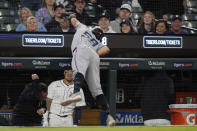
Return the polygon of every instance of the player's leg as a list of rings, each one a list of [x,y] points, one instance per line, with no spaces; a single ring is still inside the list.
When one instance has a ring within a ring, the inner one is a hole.
[[[115,125],[115,121],[111,115],[110,114],[109,105],[103,93],[100,82],[100,67],[99,69],[100,60],[98,56],[96,55],[98,54],[94,54],[91,56],[95,55],[91,60],[88,70],[87,69],[86,79],[89,89],[92,95],[96,100],[97,103],[102,110],[104,110],[107,115],[107,124],[108,126],[112,126]]]
[[[80,89],[82,86],[84,82],[85,78],[84,78],[86,73],[87,67],[88,69],[89,61],[89,56],[87,52],[87,49],[83,47],[83,48],[79,46],[78,48],[77,46],[77,48],[73,54],[72,63],[72,68],[74,76],[74,93],[76,93],[80,91]]]

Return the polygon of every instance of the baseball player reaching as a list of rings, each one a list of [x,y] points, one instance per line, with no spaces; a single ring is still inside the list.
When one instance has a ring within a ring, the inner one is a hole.
[[[86,105],[84,96],[83,91],[84,90],[80,89],[80,99],[76,99],[67,103],[66,105],[62,104],[65,101],[69,98],[70,98],[73,93],[74,88],[73,79],[73,74],[72,70],[64,70],[64,79],[52,82],[48,87],[48,94],[46,102],[47,104],[47,111],[44,115],[43,124],[43,126],[60,127],[68,127],[73,126],[73,117],[72,115],[75,108],[75,116],[74,125],[77,125],[80,120],[81,116],[82,107]]]
[[[100,82],[100,70],[99,66],[100,64],[100,60],[99,56],[102,56],[107,54],[111,51],[110,50],[107,46],[102,44],[101,42],[104,35],[102,30],[98,28],[95,29],[91,31],[83,24],[78,21],[73,13],[72,15],[71,13],[70,18],[71,24],[76,28],[76,32],[73,39],[71,47],[72,55],[73,55],[72,62],[72,68],[74,72],[74,95],[69,99],[66,101],[72,101],[75,99],[80,99],[80,95],[79,93],[85,79],[87,83],[90,91],[92,95],[95,99],[98,105],[106,112],[107,116],[107,120],[106,122],[108,126],[113,126],[115,125],[115,121],[113,117],[110,114],[109,106],[103,93]]]

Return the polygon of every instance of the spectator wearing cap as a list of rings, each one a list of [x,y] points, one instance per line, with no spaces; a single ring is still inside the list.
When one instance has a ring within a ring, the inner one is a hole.
[[[87,4],[85,8],[85,12],[86,11],[88,15],[91,19],[92,20],[91,25],[97,25],[98,20],[100,15],[98,14],[101,14],[104,10],[104,8],[96,2],[98,1],[96,0],[88,0]]]
[[[119,16],[119,17],[112,21],[111,20],[111,24],[110,24],[113,30],[118,33],[121,33],[120,27],[120,23],[121,23],[123,19],[129,19],[132,14],[132,9],[130,5],[128,4],[125,4],[121,5]],[[132,27],[136,30],[137,30],[135,26],[131,23]]]
[[[53,7],[55,3],[56,0],[42,0],[42,6],[35,14],[36,17],[38,21],[44,24],[45,26],[48,22],[52,21],[51,20],[54,16],[54,12]]]
[[[101,7],[105,7],[103,8],[109,10],[110,18],[112,20],[113,20],[117,17],[119,16],[120,5],[122,5],[122,0],[97,0],[97,3],[101,5],[103,6]]]
[[[99,17],[98,24],[100,26],[96,26],[95,28],[99,28],[103,30],[104,33],[115,33],[117,32],[113,31],[110,25],[110,18],[109,13],[107,13],[106,11],[102,13]]]
[[[182,18],[179,16],[176,15],[172,18],[171,23],[171,28],[169,32],[171,34],[188,34],[188,31],[184,29],[182,29]]]
[[[167,34],[168,32],[168,26],[167,22],[163,20],[160,20],[156,22],[155,27],[155,33],[158,34]]]
[[[48,29],[46,30],[50,32],[56,28],[59,28],[60,26],[60,24],[61,18],[60,18],[63,13],[65,13],[65,9],[63,5],[61,4],[59,5],[54,5],[54,16],[50,22],[45,25],[45,27]]]
[[[142,17],[141,18],[138,30],[139,35],[140,34],[153,34],[155,29],[155,18],[154,14],[150,11],[146,11]]]
[[[27,20],[28,18],[33,16],[33,15],[30,9],[25,7],[21,9],[20,12],[19,16],[20,20],[20,24],[16,27],[16,32],[20,32],[27,31]],[[37,26],[37,32],[46,32],[47,31],[43,24],[37,21],[36,20]]]
[[[91,18],[90,18],[85,10],[86,2],[85,0],[75,0],[75,4],[74,2],[75,8],[74,12],[75,14],[77,19],[82,23],[88,26],[90,26],[92,21]]]
[[[135,32],[134,32],[130,22],[128,19],[124,19],[120,24],[121,29],[121,33],[128,34],[135,34]]]

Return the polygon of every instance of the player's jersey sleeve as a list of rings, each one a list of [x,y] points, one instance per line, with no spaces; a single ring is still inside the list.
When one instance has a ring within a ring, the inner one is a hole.
[[[81,97],[82,95],[82,100],[76,103],[76,107],[82,106],[86,106],[86,104],[84,94],[82,89],[80,89]]]
[[[98,46],[96,51],[97,51],[104,46],[106,46],[101,43],[103,42],[99,42]]]
[[[48,93],[47,97],[51,99],[53,99],[55,91],[55,82],[52,82],[48,87]]]

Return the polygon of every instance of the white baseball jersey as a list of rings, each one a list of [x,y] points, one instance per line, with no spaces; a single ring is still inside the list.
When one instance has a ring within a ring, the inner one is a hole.
[[[72,115],[73,112],[75,107],[78,106],[84,106],[86,105],[83,91],[81,88],[80,91],[82,96],[82,100],[78,102],[72,103],[66,106],[61,106],[60,103],[63,102],[71,96],[72,93],[73,95],[74,85],[75,84],[70,85],[66,85],[63,81],[64,80],[59,80],[51,83],[48,88],[48,98],[52,99],[51,107],[50,108],[50,112],[59,116]]]
[[[92,49],[96,52],[102,47],[105,46],[99,41],[98,41],[91,31],[87,28],[88,27],[83,24],[81,23],[77,26],[76,30],[75,35],[74,35],[71,47],[72,53],[74,49],[78,46],[84,46],[88,47]]]
[[[98,50],[104,46],[101,42],[97,40],[95,36],[85,25],[81,24],[79,24],[76,29],[76,32],[73,38],[71,49],[73,54],[72,63],[72,69],[74,73],[72,74],[76,75],[79,72],[83,74],[88,85],[88,87],[91,93],[94,98],[99,95],[104,93],[102,92],[100,81],[100,69],[99,67],[100,63],[100,59],[98,54],[97,53]]]

